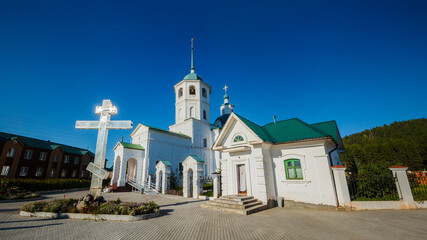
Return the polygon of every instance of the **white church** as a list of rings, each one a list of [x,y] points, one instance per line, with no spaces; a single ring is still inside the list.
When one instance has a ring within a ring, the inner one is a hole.
[[[220,106],[220,116],[211,124],[210,98],[211,88],[195,71],[193,56],[195,50],[191,47],[191,72],[175,85],[175,123],[165,130],[143,124],[139,124],[131,134],[131,143],[118,142],[114,148],[115,156],[111,185],[124,186],[128,181],[143,186],[152,184],[152,176],[155,176],[156,189],[164,193],[168,186],[167,181],[171,171],[182,177],[184,189],[184,197],[197,197],[201,189],[199,179],[203,177],[210,177],[213,173],[221,175],[221,195],[242,195],[253,196],[264,203],[279,196],[289,200],[318,204],[337,206],[337,198],[331,166],[340,165],[339,152],[344,150],[340,134],[335,120],[313,124],[306,123],[296,118],[272,123],[260,126],[235,113],[225,86],[224,104]]]

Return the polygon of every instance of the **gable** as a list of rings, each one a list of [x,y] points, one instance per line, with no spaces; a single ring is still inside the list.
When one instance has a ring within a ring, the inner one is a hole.
[[[223,147],[230,148],[254,141],[262,141],[244,122],[233,113],[232,114],[227,121],[218,138],[214,145],[214,148]],[[243,136],[243,141],[237,143],[233,143],[233,139],[238,135]]]

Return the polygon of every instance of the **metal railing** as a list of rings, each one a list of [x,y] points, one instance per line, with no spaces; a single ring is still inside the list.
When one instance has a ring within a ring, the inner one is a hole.
[[[389,201],[400,200],[398,190],[396,186],[397,178],[391,174],[373,175],[365,176],[367,175],[354,175],[350,173],[347,176],[347,182],[351,200],[354,201]]]
[[[408,173],[408,178],[413,196],[414,200],[417,201],[422,201],[427,200],[427,174],[425,173],[420,172],[418,173]]]

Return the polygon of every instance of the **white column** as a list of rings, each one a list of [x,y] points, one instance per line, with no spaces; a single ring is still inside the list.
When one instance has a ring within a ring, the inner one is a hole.
[[[160,189],[160,178],[159,174],[160,176],[160,171],[157,170],[156,173],[156,190],[159,191]]]
[[[119,184],[117,185],[118,187],[125,186],[126,182],[126,162],[128,161],[123,159],[125,158],[121,158],[120,165],[120,167],[119,178],[117,182]]]
[[[351,201],[350,197],[346,178],[345,173],[346,167],[338,165],[332,167],[335,183],[337,196],[338,198],[339,206],[346,207],[351,207]]]
[[[198,168],[195,168],[195,170],[193,170],[193,198],[196,198],[197,199],[199,195],[199,182],[200,184],[199,178],[200,174],[199,173]]]
[[[222,159],[220,160],[221,168],[221,185],[222,183],[221,191],[222,191],[221,195],[224,196],[228,195],[227,177],[227,159]]]
[[[212,174],[213,182],[213,199],[218,198],[219,192],[219,186],[218,181],[219,183],[219,178],[220,174],[218,173],[214,173]]]
[[[406,202],[407,208],[411,209],[415,209],[417,208],[413,197],[409,182],[406,171],[409,168],[402,166],[393,166],[389,168],[392,172],[393,176],[397,177],[397,180],[396,185],[399,195],[400,198],[405,202]]]

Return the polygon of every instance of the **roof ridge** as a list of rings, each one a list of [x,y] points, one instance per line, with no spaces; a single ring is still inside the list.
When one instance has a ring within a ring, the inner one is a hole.
[[[282,120],[274,122],[268,123],[263,126],[264,127],[268,125],[275,124],[282,122],[293,120],[300,120],[301,122],[301,120],[295,117],[296,118],[285,119],[287,120]]]
[[[336,120],[328,120],[330,121],[325,121],[311,124],[309,125],[315,125],[329,122],[335,122],[336,124]]]
[[[317,132],[326,136],[330,136],[330,135],[323,131],[313,127],[313,126],[310,125],[312,124],[309,124],[299,119],[296,120],[298,120],[303,124],[313,130]]]
[[[173,134],[180,136],[186,137],[187,138],[191,138],[191,137],[182,133],[174,132],[169,130],[163,129],[156,127],[151,126],[146,124],[138,123],[149,128],[156,130],[165,132]]]
[[[262,127],[264,126],[261,126],[241,116],[235,113],[234,113],[237,117],[241,118],[242,122],[244,120],[249,122],[250,123],[255,125],[260,128],[267,137],[268,138],[267,141],[270,142],[274,142],[271,140],[273,140],[272,136]],[[260,137],[256,132],[255,134],[262,139],[262,137]],[[251,128],[250,126],[247,127]],[[254,130],[252,129],[251,129],[252,131]]]

